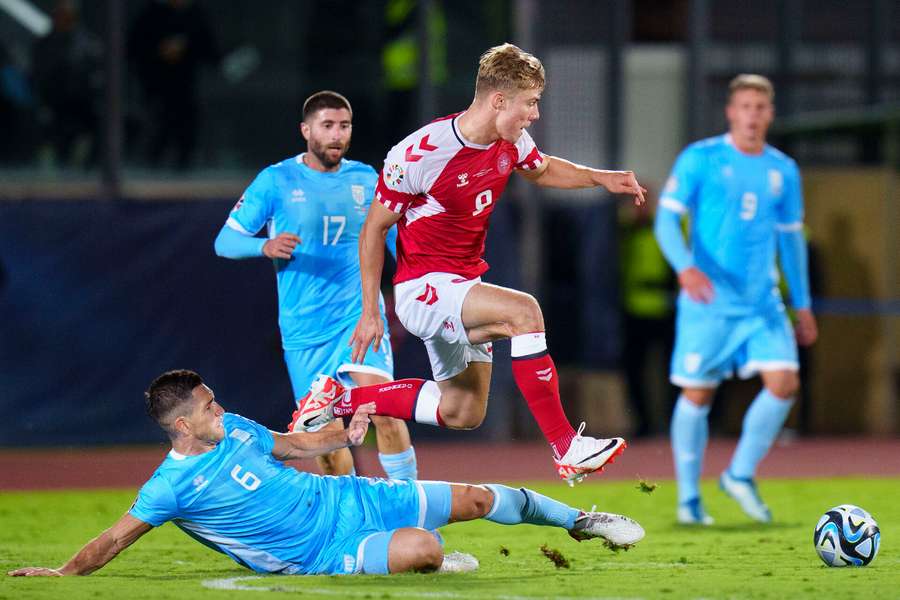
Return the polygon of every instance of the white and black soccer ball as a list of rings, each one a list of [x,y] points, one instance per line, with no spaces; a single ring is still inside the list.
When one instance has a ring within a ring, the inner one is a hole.
[[[880,543],[880,530],[874,518],[866,511],[855,505],[843,504],[830,509],[819,519],[814,532],[814,545],[819,556],[826,565],[836,567],[868,565],[877,555]]]

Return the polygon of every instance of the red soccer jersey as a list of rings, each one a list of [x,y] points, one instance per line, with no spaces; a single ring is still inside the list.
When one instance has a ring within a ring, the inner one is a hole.
[[[387,208],[403,216],[398,223],[397,268],[394,284],[410,280],[432,272],[444,272],[457,274],[467,279],[479,276],[489,269],[483,257],[489,220],[493,208],[506,186],[513,169],[535,169],[545,160],[526,130],[514,145],[502,139],[485,146],[465,141],[459,131],[457,114],[434,121],[411,134],[389,151],[376,188],[376,199]]]

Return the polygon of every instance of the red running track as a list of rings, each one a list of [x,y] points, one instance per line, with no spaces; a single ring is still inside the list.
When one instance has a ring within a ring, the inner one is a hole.
[[[139,487],[146,481],[163,458],[169,447],[159,446],[151,447],[36,449],[0,449],[0,491],[18,490]],[[811,438],[778,444],[760,466],[760,477],[822,477],[855,476],[900,477],[900,438]],[[470,482],[557,480],[549,449],[542,443],[478,444],[438,443],[416,444],[421,479]],[[601,477],[594,476],[591,480],[672,479],[671,453],[666,439],[636,440]],[[736,440],[718,439],[712,441],[707,452],[704,475],[716,477],[727,465]],[[357,470],[362,475],[383,476],[374,448],[366,447],[356,450]],[[312,460],[293,463],[300,469],[317,471]]]

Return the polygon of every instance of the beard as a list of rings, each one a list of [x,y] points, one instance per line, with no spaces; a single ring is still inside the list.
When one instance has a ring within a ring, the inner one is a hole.
[[[349,141],[341,147],[325,145],[317,142],[310,142],[308,146],[308,151],[315,155],[322,165],[329,169],[333,168],[338,165],[349,149]],[[330,158],[329,151],[339,149],[340,151],[336,159]]]

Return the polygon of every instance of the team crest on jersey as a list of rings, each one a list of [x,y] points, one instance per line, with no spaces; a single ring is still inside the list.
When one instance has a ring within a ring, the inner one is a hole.
[[[238,428],[235,428],[230,432],[229,437],[237,440],[242,443],[247,443],[251,436],[250,433]]]
[[[503,152],[498,159],[497,164],[497,168],[498,172],[502,175],[507,175],[511,171],[512,165],[512,160],[509,154]]]
[[[351,185],[351,194],[353,199],[357,205],[362,205],[365,201],[365,197],[364,186],[360,185]]]
[[[201,474],[195,477],[192,481],[192,483],[195,489],[195,492],[198,492],[205,488],[210,482]]]
[[[675,193],[678,188],[678,179],[674,175],[669,177],[666,183],[664,188],[664,192],[671,194]]]
[[[385,168],[383,177],[386,184],[394,188],[398,187],[403,180],[405,175],[403,168],[398,164],[391,164]]]
[[[782,194],[783,186],[783,175],[778,169],[770,169],[768,172],[768,178],[771,195],[777,197]]]
[[[356,561],[354,556],[349,554],[345,554],[343,558],[343,568],[345,573],[353,573],[355,569]]]

